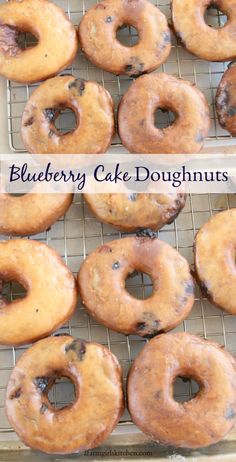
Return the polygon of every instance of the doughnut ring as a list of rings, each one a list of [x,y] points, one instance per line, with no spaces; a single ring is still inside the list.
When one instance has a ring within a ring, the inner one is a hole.
[[[208,446],[221,440],[232,428],[236,420],[236,396],[235,392],[236,378],[235,359],[218,344],[187,333],[174,333],[158,336],[146,344],[135,360],[131,368],[128,379],[128,407],[133,421],[143,432],[149,434],[153,440],[166,445],[179,447],[196,448]],[[199,390],[193,398],[182,403],[175,400],[173,396],[173,387],[176,377],[193,378],[199,384]]]
[[[32,448],[46,452],[62,454],[83,451],[100,445],[111,432],[118,422],[124,408],[123,399],[121,368],[115,356],[106,348],[98,344],[76,339],[66,335],[44,339],[36,343],[21,356],[13,370],[8,384],[6,398],[6,412],[10,423],[23,442]],[[68,377],[75,386],[75,401],[61,409],[56,409],[50,402],[47,395],[58,377]]]
[[[83,263],[78,274],[78,283],[82,301],[89,312],[99,322],[111,329],[126,334],[136,334],[142,337],[151,337],[160,333],[174,328],[186,318],[192,307],[194,300],[194,287],[188,263],[177,251],[166,243],[156,238],[147,237],[145,232],[137,237],[128,237],[123,239],[111,241],[92,252]],[[129,275],[133,274],[135,270],[148,274],[153,279],[153,294],[145,300],[140,300],[130,295],[125,288],[125,281]]]

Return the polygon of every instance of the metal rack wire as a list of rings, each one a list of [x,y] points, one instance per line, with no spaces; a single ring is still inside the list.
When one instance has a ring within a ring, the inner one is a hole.
[[[156,71],[159,72],[163,71],[190,81],[195,84],[205,95],[210,106],[211,122],[211,127],[208,141],[223,140],[227,140],[231,137],[226,131],[222,129],[218,123],[215,110],[215,93],[220,80],[224,72],[227,67],[227,63],[210,63],[199,59],[195,57],[182,48],[176,41],[174,35],[172,35],[172,49],[167,61]],[[68,73],[89,80],[94,80],[103,85],[112,95],[115,105],[115,113],[121,97],[128,88],[131,83],[132,79],[127,76],[115,76],[95,67],[84,56],[81,51],[72,66],[62,73]],[[20,131],[20,124],[21,118],[26,102],[37,85],[24,85],[11,82],[7,82],[8,106],[8,116],[9,138],[10,145],[13,151],[24,152],[25,150],[21,140]],[[94,0],[56,0],[56,3],[63,8],[75,26],[77,27],[84,13],[94,4]],[[207,16],[208,23],[215,27],[221,27],[227,18],[221,13],[214,9],[209,9]],[[122,37],[123,42],[132,44],[137,38],[137,31],[133,27],[129,26],[119,30],[119,37]],[[66,112],[58,120],[58,124],[57,128],[63,131],[67,131],[73,127],[73,118],[70,112]],[[171,18],[170,7],[170,0],[151,0],[167,17],[170,23]],[[171,115],[168,113],[162,113],[158,110],[158,127],[169,125]],[[117,134],[113,141],[111,149],[115,147],[121,147],[119,136]],[[25,46],[29,45],[26,39]]]
[[[64,218],[55,223],[48,231],[32,237],[32,238],[46,243],[60,253],[71,270],[76,274],[84,258],[96,247],[111,240],[121,238],[125,235],[105,224],[101,224],[92,214],[82,197],[78,195]],[[236,206],[236,195],[193,195],[188,198],[186,206],[175,222],[159,231],[159,237],[173,246],[193,265],[193,253],[192,249],[195,233],[204,222],[213,214],[225,209]],[[139,351],[144,346],[145,340],[135,336],[126,336],[114,332],[99,324],[87,314],[79,301],[78,308],[70,321],[59,331],[69,333],[73,336],[96,341],[108,347],[118,358],[123,369],[125,385],[129,367]],[[194,307],[188,318],[174,330],[191,332],[206,338],[214,340],[225,346],[231,353],[236,354],[235,334],[236,330],[236,318],[223,312],[212,305],[202,296],[197,287]],[[15,436],[9,425],[4,413],[4,401],[5,389],[11,371],[18,357],[28,347],[8,348],[1,345],[0,350],[0,440],[13,439]],[[127,281],[127,289],[133,294],[142,298],[150,294],[152,287],[148,278],[142,274],[138,274]],[[62,407],[73,399],[73,388],[69,382],[62,381],[53,388],[51,399],[56,406]],[[180,401],[188,399],[196,392],[196,384],[192,382],[185,382],[178,380],[175,387],[175,396]],[[4,294],[11,299],[23,296],[21,288],[16,284],[9,284],[4,286]],[[128,426],[132,425],[127,409],[119,425]]]

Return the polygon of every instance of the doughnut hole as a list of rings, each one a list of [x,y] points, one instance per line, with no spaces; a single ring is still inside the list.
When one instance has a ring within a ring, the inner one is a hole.
[[[3,280],[1,274],[0,276],[0,309],[1,307],[1,300],[4,304],[6,300],[9,304],[10,303],[15,300],[25,298],[27,295],[27,288],[21,283],[16,280],[18,279],[10,280],[12,281]]]
[[[72,379],[62,375],[55,378],[53,383],[48,393],[47,397],[49,402],[54,409],[59,410],[64,408],[69,407],[75,402],[76,398],[76,389]]]
[[[38,44],[39,40],[36,33],[33,31],[27,30],[29,31],[18,29],[17,27],[4,24],[0,26],[0,49],[7,55],[11,57],[16,55],[20,53],[28,48],[32,48]]]
[[[151,277],[147,273],[139,271],[134,271],[128,275],[125,281],[125,288],[127,292],[135,298],[137,299],[141,299],[142,300],[147,299],[153,295],[153,282]]]
[[[59,106],[61,107],[47,108],[44,110],[44,114],[50,125],[52,132],[53,132],[60,136],[65,135],[73,132],[77,128],[79,124],[79,120],[75,113],[73,109],[65,106]]]
[[[177,116],[177,114],[170,109],[166,108],[157,108],[154,113],[154,126],[159,129],[163,129],[173,125],[176,120]]]
[[[220,10],[214,2],[210,2],[209,6],[206,8],[204,16],[205,23],[210,27],[217,29],[224,27],[228,19],[227,13]]]
[[[198,393],[202,387],[202,386],[199,380],[196,380],[196,377],[193,378],[193,376],[187,374],[185,375],[178,375],[174,380],[172,385],[173,387],[173,399],[177,402],[181,403],[189,401],[195,398],[195,397]]]
[[[127,24],[124,24],[117,29],[116,34],[116,39],[123,45],[127,47],[131,47],[137,45],[139,41],[139,34],[137,29],[131,25]]]

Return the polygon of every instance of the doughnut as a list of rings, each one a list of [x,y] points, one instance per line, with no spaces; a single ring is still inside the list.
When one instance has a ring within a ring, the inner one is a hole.
[[[63,335],[44,339],[36,343],[21,356],[11,374],[6,393],[6,412],[10,423],[20,438],[27,446],[48,453],[66,454],[89,449],[100,445],[111,432],[118,422],[123,410],[122,371],[117,359],[107,348],[98,344]],[[48,398],[48,393],[58,377],[68,377],[75,386],[75,399],[73,403],[57,410],[50,402]]]
[[[209,61],[226,61],[236,58],[236,52],[235,31],[236,23],[236,0],[172,0],[172,20],[174,29],[178,38],[183,46],[191,53],[202,59]],[[224,13],[228,18],[227,23],[222,28],[215,28],[206,24],[204,17],[206,11],[209,6],[214,6]]]
[[[222,439],[232,428],[236,420],[236,396],[235,392],[236,378],[235,359],[218,344],[187,333],[173,333],[157,336],[146,344],[135,360],[129,372],[127,391],[128,391],[128,407],[133,421],[141,430],[155,440],[162,444],[178,447],[195,448],[204,447],[215,443]],[[199,390],[193,398],[184,402],[177,402],[173,396],[173,386],[177,377],[189,378],[195,380],[199,386]]]
[[[158,230],[166,224],[171,224],[175,219],[185,205],[186,199],[186,195],[181,193],[169,194],[152,194],[140,193],[118,194],[84,194],[84,198],[97,218],[101,221],[109,224],[122,231],[136,231],[140,229],[148,228],[154,231]]]
[[[136,77],[141,74],[153,71],[167,59],[171,49],[171,37],[166,18],[159,9],[147,0],[111,0],[105,0],[95,5],[83,16],[78,29],[80,45],[85,54],[90,61],[97,66],[107,71],[118,75],[123,74]],[[137,29],[139,36],[139,40],[137,44],[133,46],[126,46],[120,43],[116,37],[117,30],[124,25],[130,25]]]
[[[236,285],[235,262],[235,245],[236,223],[236,208],[221,212],[211,217],[202,227],[198,232],[195,238],[195,267],[197,279],[205,295],[215,304],[224,310],[229,313],[236,314]]]
[[[4,186],[0,184],[0,234],[5,235],[17,235],[21,236],[37,234],[46,230],[61,217],[66,213],[72,202],[73,198],[73,194],[49,193],[40,193],[36,191],[40,188],[35,185],[31,192],[20,196],[16,196],[6,193]]]
[[[50,77],[57,74],[68,66],[73,60],[76,54],[78,47],[78,42],[75,28],[69,20],[61,8],[46,0],[13,0],[0,5],[0,75],[17,82],[24,83],[33,83]],[[26,49],[21,48],[19,41],[21,33],[32,33],[38,40],[37,44]]]
[[[118,125],[120,138],[124,146],[132,153],[160,153],[167,154],[176,153],[189,154],[199,152],[208,133],[210,124],[209,108],[204,96],[200,91],[189,82],[174,77],[163,73],[142,76],[133,82],[122,98],[119,106],[118,115]],[[154,116],[155,112],[158,108],[173,111],[176,116],[174,123],[166,128],[160,129],[155,127],[154,122]]]
[[[17,240],[3,241],[0,242],[0,281],[16,281],[24,287],[27,292],[25,297],[8,303],[0,294],[0,313],[1,317],[0,330],[0,344],[17,346],[29,343],[48,335],[69,320],[76,306],[77,300],[77,289],[73,275],[56,252],[45,244],[40,242],[26,239],[15,239]]]
[[[227,130],[231,135],[236,136],[236,82],[236,66],[231,66],[224,74],[218,87],[216,97],[216,109],[219,122],[222,127]]]
[[[100,85],[94,82],[77,79],[70,75],[55,77],[44,82],[33,92],[25,107],[22,118],[21,129],[22,140],[27,150],[31,153],[67,153],[69,154],[104,153],[110,145],[114,132],[114,125],[113,102],[109,93]],[[55,127],[55,122],[61,111],[61,109],[69,108],[75,112],[77,122],[77,126],[72,132],[68,132],[62,135]]]
[[[115,331],[127,334],[136,334],[142,337],[152,337],[157,334],[174,328],[186,318],[192,307],[194,300],[194,286],[187,261],[173,248],[166,243],[154,237],[148,237],[145,232],[137,237],[127,237],[120,240],[115,240],[107,243],[92,252],[83,263],[78,274],[78,281],[81,298],[83,303],[93,317],[101,323]],[[140,271],[149,275],[153,282],[153,294],[145,300],[138,299],[130,295],[125,288],[125,280],[136,271]]]

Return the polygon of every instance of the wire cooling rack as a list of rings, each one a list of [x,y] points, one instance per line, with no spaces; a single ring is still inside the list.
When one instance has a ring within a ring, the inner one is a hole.
[[[227,63],[211,63],[198,59],[183,49],[177,42],[172,33],[172,49],[167,61],[156,72],[165,72],[182,78],[190,81],[195,84],[205,95],[210,107],[211,122],[211,126],[207,142],[229,140],[230,136],[229,133],[222,129],[218,123],[215,110],[215,95],[217,87],[224,72],[227,67]],[[113,98],[115,106],[115,114],[117,111],[117,107],[121,97],[126,91],[131,83],[132,79],[127,76],[121,76],[117,77],[93,66],[80,51],[76,60],[71,67],[61,74],[67,73],[88,80],[94,80],[103,85],[111,94]],[[10,146],[13,151],[22,152],[25,150],[21,140],[20,131],[20,126],[21,118],[26,102],[37,85],[25,85],[7,82],[8,106],[8,116],[9,138]],[[57,4],[64,9],[73,24],[77,27],[83,15],[95,2],[94,0],[56,0]],[[206,19],[209,24],[215,27],[220,27],[226,22],[226,16],[212,7],[207,12]],[[75,119],[70,111],[65,111],[57,121],[57,128],[62,131],[68,131],[74,127]],[[119,38],[123,43],[130,44],[134,44],[137,40],[137,30],[129,26],[119,30]],[[171,13],[170,10],[170,0],[151,0],[166,16],[170,22]],[[157,122],[160,128],[168,125],[171,120],[171,113],[156,112]],[[113,141],[112,146],[117,147],[121,146],[119,138],[117,134]],[[25,40],[25,47],[31,45],[32,37]]]
[[[54,224],[48,231],[32,237],[45,243],[60,253],[71,270],[76,275],[82,262],[87,255],[98,246],[111,240],[121,238],[126,235],[121,233],[109,226],[98,222],[80,195],[76,195],[65,217]],[[227,208],[236,207],[236,195],[215,195],[195,195],[189,196],[185,207],[175,222],[159,231],[159,237],[177,249],[188,261],[193,268],[193,242],[196,232],[208,219],[211,215]],[[89,316],[79,300],[78,308],[70,321],[58,331],[68,333],[73,336],[98,342],[106,346],[117,356],[123,369],[124,381],[125,386],[128,371],[132,362],[146,341],[137,336],[125,336],[110,330],[99,324]],[[232,353],[236,354],[236,344],[235,340],[236,328],[236,317],[222,312],[207,301],[196,286],[196,297],[194,306],[189,316],[175,331],[187,331],[218,342],[223,345]],[[16,437],[10,427],[4,412],[4,404],[5,390],[11,371],[15,364],[17,359],[27,347],[11,348],[0,346],[0,440],[15,439]],[[50,397],[55,406],[62,407],[73,400],[73,388],[70,382],[62,380],[53,387]],[[148,296],[151,292],[152,288],[149,278],[142,274],[138,274],[127,280],[127,288],[132,294],[141,298]],[[182,401],[189,399],[197,390],[196,384],[191,381],[178,380],[175,386],[175,396],[177,400]],[[3,293],[11,300],[23,296],[22,288],[13,283],[4,285]],[[132,425],[127,408],[119,425],[125,427]]]

